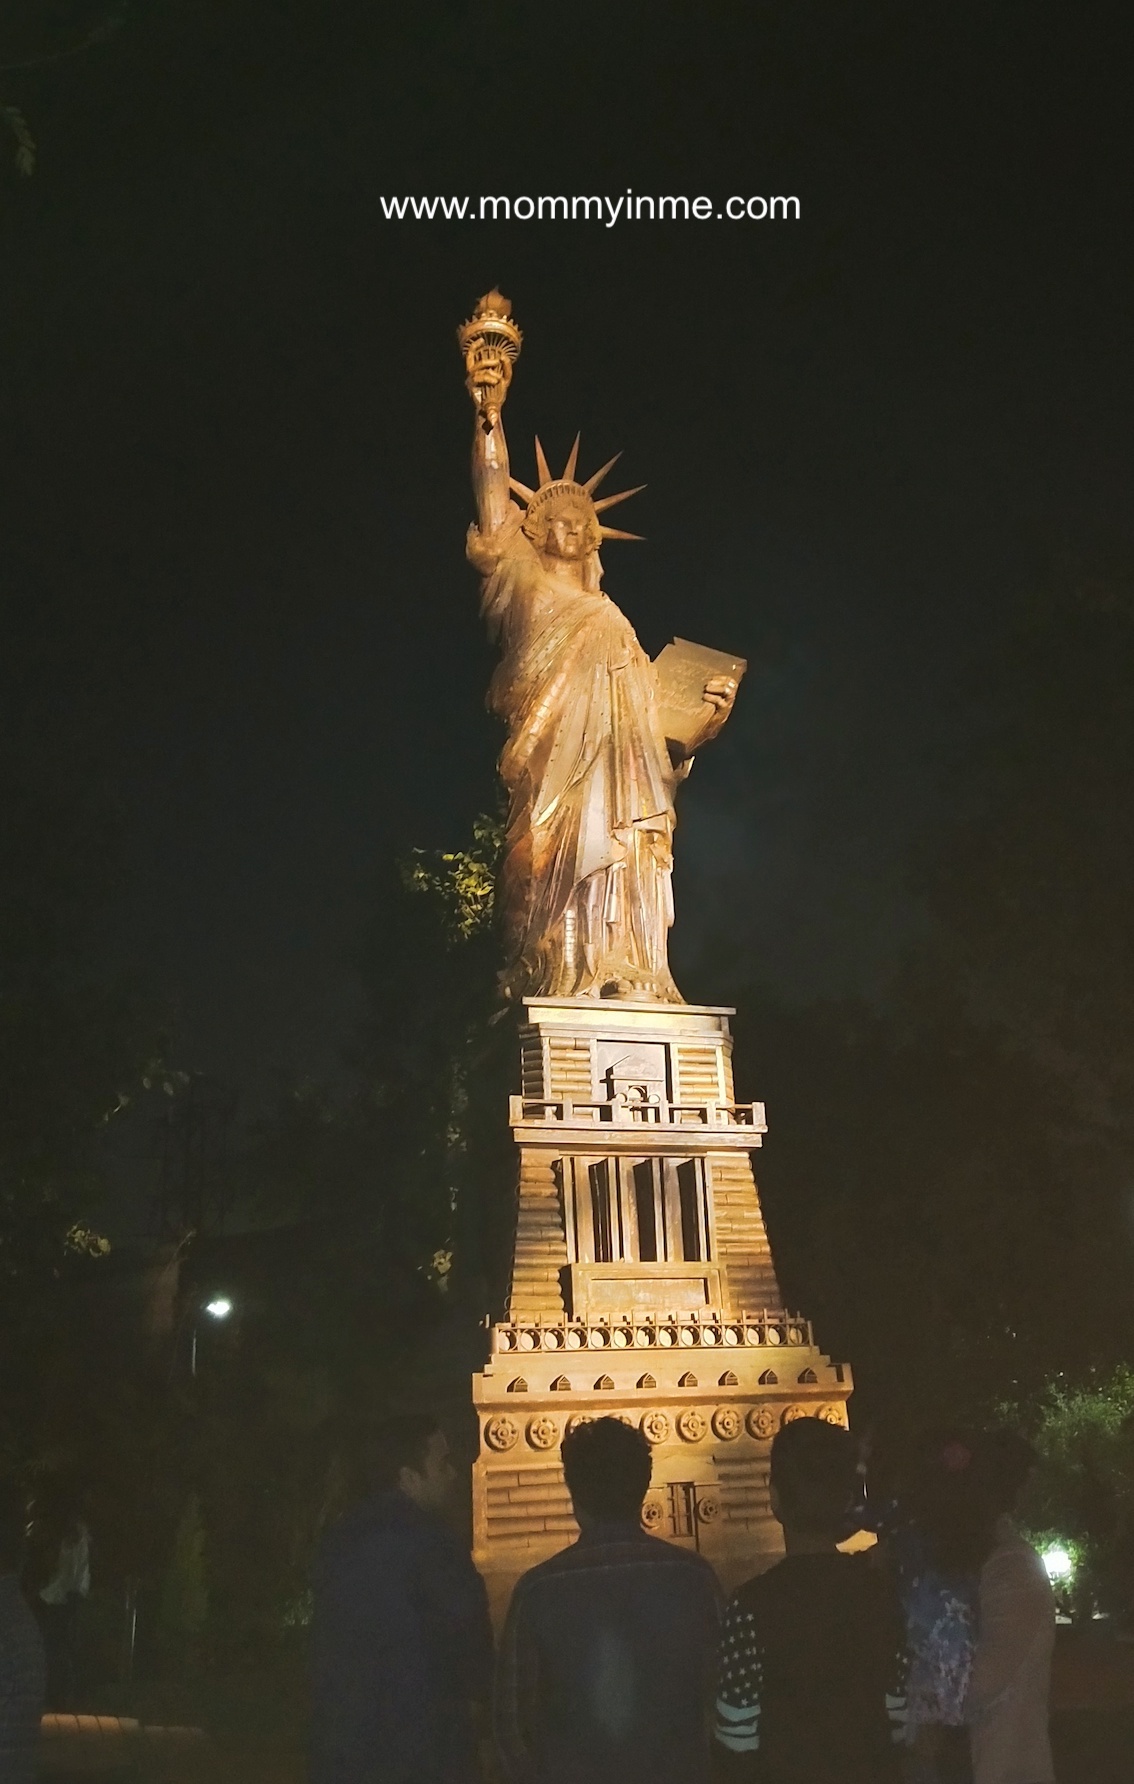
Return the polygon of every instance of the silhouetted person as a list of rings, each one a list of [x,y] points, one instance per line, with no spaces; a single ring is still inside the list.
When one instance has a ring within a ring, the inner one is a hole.
[[[316,1563],[310,1784],[475,1784],[479,1777],[473,1716],[474,1701],[487,1702],[491,1682],[492,1642],[485,1589],[466,1549],[439,1516],[455,1478],[445,1436],[431,1418],[409,1415],[388,1420],[374,1430],[363,1449],[368,1496],[325,1534]]]
[[[9,1482],[0,1482],[0,1779],[5,1784],[32,1784],[36,1776],[40,1721],[45,1704],[46,1676],[44,1649],[39,1628],[20,1586],[25,1557],[26,1508],[23,1495]]]
[[[78,1690],[76,1636],[79,1613],[90,1592],[90,1532],[82,1515],[83,1495],[77,1483],[65,1477],[45,1480],[35,1493],[25,1582],[42,1632],[47,1664],[47,1709],[67,1713],[76,1708]]]
[[[1049,1687],[1055,1632],[1055,1599],[1039,1554],[1017,1531],[1011,1517],[1037,1458],[1029,1443],[1009,1431],[991,1433],[978,1442],[976,1464],[987,1502],[986,1557],[980,1570],[978,1628],[967,1706],[975,1784],[1052,1784],[1054,1774],[1049,1736]]]
[[[784,1530],[785,1558],[741,1587],[727,1606],[718,1669],[715,1759],[717,1777],[753,1784],[889,1784],[900,1777],[899,1743],[904,1723],[905,1630],[897,1601],[885,1576],[866,1555],[842,1555],[836,1547],[856,1489],[855,1450],[848,1432],[816,1419],[802,1417],[783,1428],[772,1445],[771,1505]]]
[[[610,1417],[576,1427],[561,1445],[564,1470],[581,1534],[575,1544],[526,1573],[515,1588],[501,1644],[495,1705],[496,1734],[507,1784],[631,1784],[636,1778],[654,1784],[704,1784],[709,1772],[708,1712],[719,1611],[716,1577],[701,1556],[649,1536],[641,1526],[641,1509],[651,1478],[651,1451],[642,1433]]]
[[[966,1717],[976,1637],[979,1573],[991,1547],[990,1519],[976,1461],[976,1439],[972,1434],[951,1427],[929,1433],[921,1443],[901,1503],[901,1511],[884,1534],[885,1561],[899,1593],[906,1619],[910,1663],[907,1708],[908,1784],[971,1784],[970,1738]]]

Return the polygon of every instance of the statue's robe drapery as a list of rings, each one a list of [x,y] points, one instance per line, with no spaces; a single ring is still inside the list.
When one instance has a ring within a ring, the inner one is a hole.
[[[674,768],[659,724],[654,670],[628,620],[600,589],[597,553],[587,563],[586,589],[564,568],[547,568],[520,528],[521,511],[515,509],[494,535],[470,532],[469,557],[484,576],[483,613],[503,652],[490,688],[489,705],[509,727],[500,767],[510,801],[501,891],[508,964],[503,980],[508,995],[622,995],[681,1002],[667,963],[667,934],[672,921],[671,874],[675,784],[684,771]]]

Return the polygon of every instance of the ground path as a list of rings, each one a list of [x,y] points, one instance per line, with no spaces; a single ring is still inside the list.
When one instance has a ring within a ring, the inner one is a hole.
[[[203,1727],[165,1725],[125,1718],[90,1716],[52,1719],[44,1745],[43,1784],[305,1784],[301,1742],[296,1724],[225,1729],[232,1718],[221,1713],[213,1724],[216,1734],[205,1733],[211,1719],[202,1715]],[[1122,1644],[1101,1633],[1061,1630],[1053,1682],[1054,1734],[1059,1784],[1129,1784],[1134,1775],[1134,1645]]]

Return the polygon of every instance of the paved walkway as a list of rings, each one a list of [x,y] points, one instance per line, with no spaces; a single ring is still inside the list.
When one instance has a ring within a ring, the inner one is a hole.
[[[201,1728],[148,1726],[126,1717],[90,1716],[45,1718],[41,1777],[44,1784],[173,1784],[304,1784],[304,1760],[295,1740],[211,1739]],[[1059,1784],[1130,1784],[1134,1776],[1134,1648],[1089,1631],[1061,1631],[1053,1680],[1054,1736]]]

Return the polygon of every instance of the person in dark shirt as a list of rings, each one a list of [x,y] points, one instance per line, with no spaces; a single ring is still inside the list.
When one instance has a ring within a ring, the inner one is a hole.
[[[487,1701],[491,1690],[492,1640],[485,1587],[467,1551],[438,1515],[455,1479],[445,1436],[430,1418],[406,1415],[378,1426],[365,1448],[369,1496],[325,1535],[317,1560],[314,1595],[310,1784],[478,1784],[480,1777],[472,1706]]]
[[[641,1508],[651,1477],[651,1453],[643,1434],[614,1418],[604,1418],[575,1427],[561,1445],[564,1469],[581,1535],[575,1544],[527,1572],[515,1587],[501,1643],[494,1714],[498,1747],[506,1784],[625,1784],[636,1778],[655,1784],[708,1784],[712,1669],[720,1618],[716,1578],[702,1557],[648,1535],[641,1526]]]
[[[715,1737],[715,1776],[748,1784],[889,1784],[900,1777],[899,1749],[904,1721],[905,1631],[900,1609],[884,1574],[871,1564],[870,1555],[841,1555],[836,1545],[855,1486],[855,1452],[848,1432],[817,1419],[801,1418],[783,1428],[772,1446],[770,1503],[785,1532],[785,1558],[740,1588],[727,1606],[719,1656]]]

